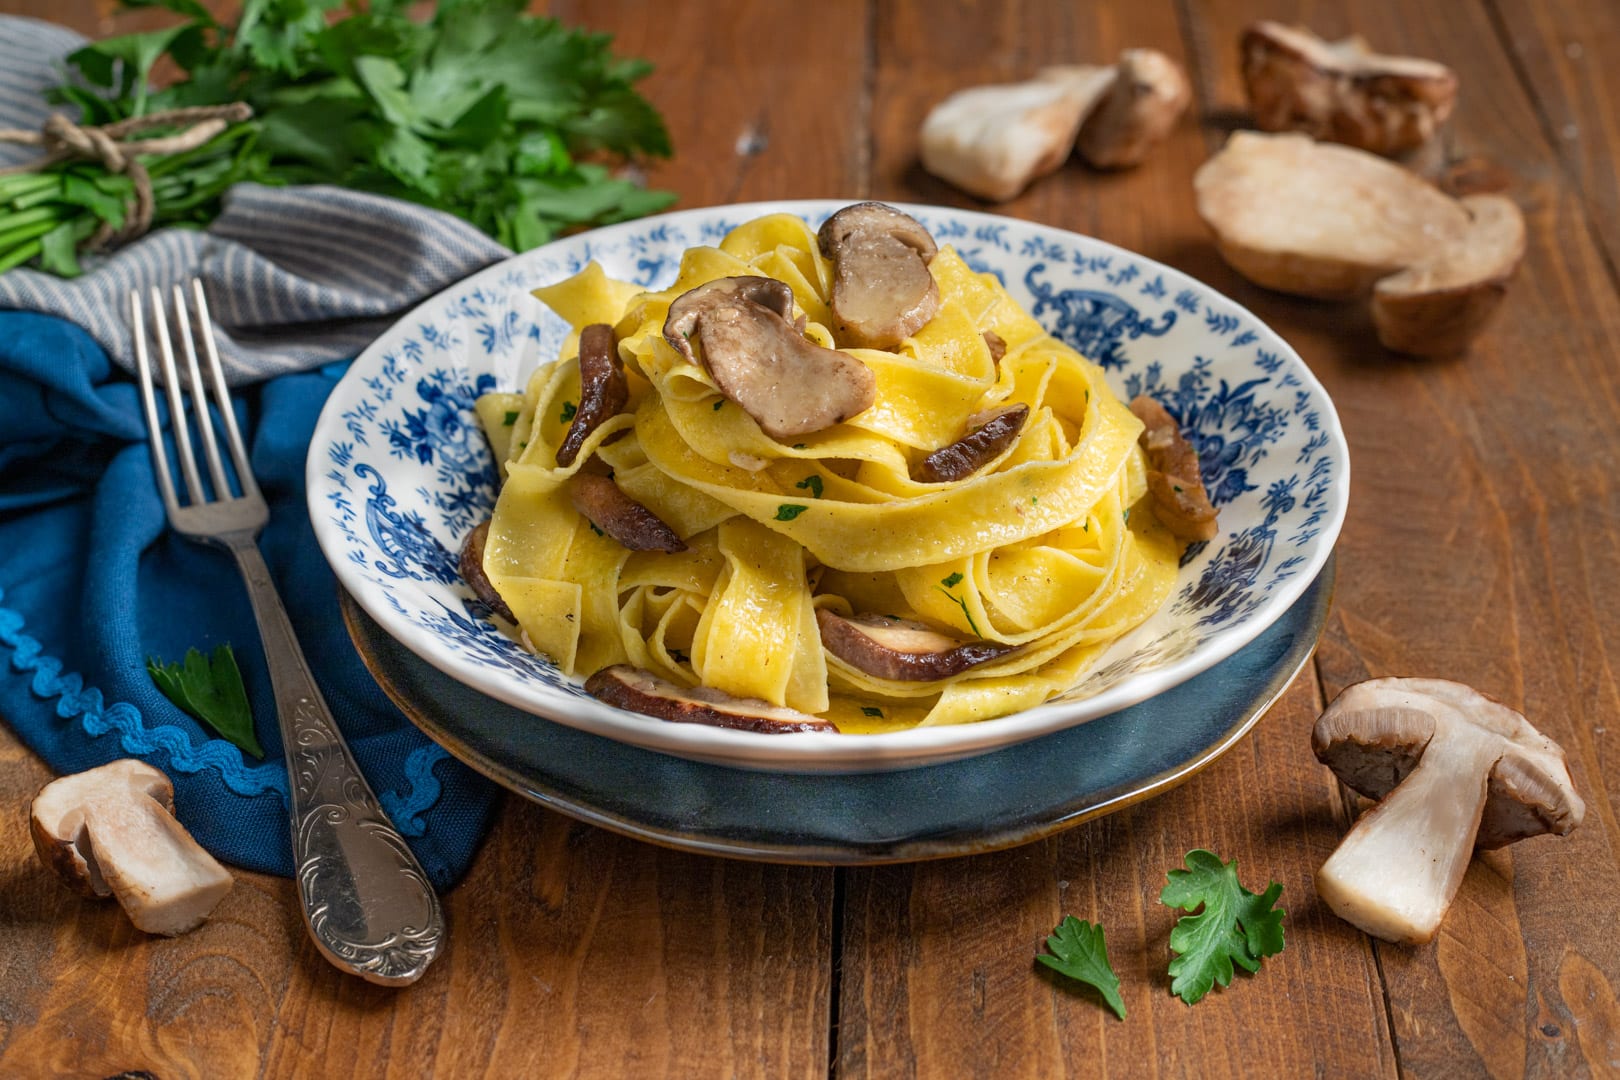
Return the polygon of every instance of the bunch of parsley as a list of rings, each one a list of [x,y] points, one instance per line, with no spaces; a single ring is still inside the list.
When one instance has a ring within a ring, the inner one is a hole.
[[[516,251],[543,244],[565,229],[623,221],[663,209],[674,197],[613,175],[613,163],[670,154],[669,136],[659,113],[632,87],[652,70],[648,62],[614,56],[608,36],[564,27],[557,20],[524,15],[524,0],[440,0],[427,22],[414,22],[402,0],[372,0],[363,8],[336,0],[247,0],[234,27],[220,23],[196,0],[122,0],[127,7],[162,7],[185,19],[168,29],[94,42],[66,58],[75,75],[53,92],[53,101],[80,106],[83,124],[101,124],[176,107],[248,101],[257,115],[174,164],[151,161],[159,223],[206,222],[216,213],[225,188],[237,181],[335,184],[409,200],[457,215]],[[9,203],[0,189],[0,241],[17,213],[32,215],[11,230],[31,244],[55,229],[55,251],[88,235],[99,221],[122,218],[123,181],[82,163],[19,184],[26,206]],[[148,90],[148,75],[166,56],[185,76],[163,90]],[[47,268],[72,273],[71,259],[57,259]]]

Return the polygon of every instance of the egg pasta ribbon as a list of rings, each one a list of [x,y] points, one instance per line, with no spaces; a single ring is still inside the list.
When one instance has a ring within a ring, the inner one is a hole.
[[[670,304],[692,288],[723,277],[766,275],[789,285],[808,339],[831,349],[833,269],[806,223],[792,215],[770,215],[734,228],[718,246],[688,249],[671,288],[655,292],[608,278],[596,264],[535,293],[573,327],[559,360],[537,369],[522,394],[488,394],[477,407],[505,477],[487,540],[484,570],[511,609],[527,644],[577,676],[624,661],[680,684],[705,686],[827,717],[845,732],[976,721],[1032,706],[1073,686],[1102,650],[1162,606],[1174,584],[1181,545],[1149,513],[1131,514],[1147,491],[1139,422],[1107,387],[1101,369],[1043,330],[990,274],[973,272],[948,245],[929,264],[941,297],[938,314],[894,350],[849,349],[876,377],[875,403],[843,422],[788,444],[766,436],[751,417],[722,394],[704,367],[683,357],[662,336]],[[814,613],[819,608],[920,620],[957,635],[1015,648],[947,680],[906,682],[875,677],[826,652]],[[595,321],[614,325],[630,388],[627,408],[591,433],[571,467],[558,467],[555,456],[579,397],[578,330]],[[630,552],[573,509],[566,484],[594,456],[611,471],[620,489],[668,524],[688,545],[684,553]],[[964,480],[922,484],[911,477],[922,457],[961,438],[984,413],[1018,404],[1030,410],[1017,440]],[[998,336],[1006,351],[996,360],[985,335]]]

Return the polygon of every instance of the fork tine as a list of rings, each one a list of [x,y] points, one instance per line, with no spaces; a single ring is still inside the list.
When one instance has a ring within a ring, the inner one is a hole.
[[[213,333],[211,319],[201,279],[194,277],[191,282],[204,349],[207,357],[217,405],[222,418],[243,496],[257,496],[259,493],[236,420]]]
[[[178,511],[178,504],[163,443],[156,404],[145,323],[139,290],[131,290],[129,296],[138,374],[155,475],[167,511],[171,516]]]
[[[233,497],[221,460],[213,429],[207,394],[202,381],[191,325],[191,316],[182,287],[176,284],[173,288],[175,318],[178,326],[178,333],[186,363],[188,383],[200,439],[203,445],[211,476],[216,500],[227,500]]]
[[[183,475],[185,479],[189,505],[200,505],[207,502],[196,465],[175,360],[172,349],[169,327],[160,290],[155,285],[151,289],[151,304],[161,360],[162,372],[171,413],[171,425]]]

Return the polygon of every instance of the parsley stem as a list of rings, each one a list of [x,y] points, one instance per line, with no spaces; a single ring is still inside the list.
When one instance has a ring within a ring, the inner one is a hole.
[[[22,264],[40,254],[44,247],[40,240],[35,239],[4,254],[0,254],[0,274]]]

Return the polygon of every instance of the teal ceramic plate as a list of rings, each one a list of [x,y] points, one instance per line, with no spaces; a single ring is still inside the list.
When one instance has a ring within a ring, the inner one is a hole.
[[[1336,567],[1331,557],[1319,576],[1280,618],[1243,649],[1205,672],[1132,707],[1056,733],[967,760],[881,773],[814,775],[754,771],[692,761],[636,747],[553,722],[481,694],[422,660],[377,625],[345,592],[342,597],[345,620],[358,650],[383,689],[422,730],[467,764],[517,792],[564,814],[627,835],[677,848],[746,859],[819,864],[881,863],[973,854],[1022,844],[1161,793],[1203,769],[1238,742],[1281,694],[1310,658],[1325,623]]]

